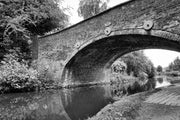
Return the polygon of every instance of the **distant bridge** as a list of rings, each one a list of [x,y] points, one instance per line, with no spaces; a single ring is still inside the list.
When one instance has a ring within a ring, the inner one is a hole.
[[[106,11],[72,26],[61,31],[56,33],[39,38],[38,49],[39,70],[46,69],[48,70],[48,74],[49,79],[55,80],[62,84],[86,83],[104,81],[108,81],[110,73],[110,67],[113,62],[119,57],[129,52],[142,49],[151,48],[156,48],[180,51],[180,0],[134,0],[121,4]]]

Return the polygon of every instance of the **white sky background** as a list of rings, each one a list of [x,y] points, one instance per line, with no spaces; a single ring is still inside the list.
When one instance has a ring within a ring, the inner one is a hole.
[[[152,61],[155,67],[158,67],[156,66],[161,65],[163,67],[167,67],[178,55],[180,58],[180,52],[170,51],[170,50],[154,49],[146,49],[148,50],[144,50],[145,55]]]
[[[68,12],[67,13],[69,16],[69,20],[71,24],[75,24],[83,20],[83,18],[80,18],[78,15],[77,8],[78,10],[79,2],[81,0],[64,0],[63,5],[63,7],[68,8],[66,7],[70,8]],[[110,0],[110,3],[109,1],[108,6],[109,8],[117,5],[124,2],[128,1],[130,0]]]
[[[144,50],[145,55],[152,61],[155,67],[158,67],[156,66],[161,65],[163,67],[167,67],[170,63],[171,62],[178,56],[180,57],[180,53],[178,52],[166,50],[156,49],[147,49],[149,50]],[[65,7],[66,9],[66,7],[70,8],[68,12],[67,13],[69,16],[69,22],[70,20],[71,25],[75,24],[83,20],[83,18],[80,18],[78,15],[77,11],[79,4],[79,0],[64,0],[63,7]],[[119,4],[130,0],[110,0],[109,4],[108,2],[108,7],[112,7]]]

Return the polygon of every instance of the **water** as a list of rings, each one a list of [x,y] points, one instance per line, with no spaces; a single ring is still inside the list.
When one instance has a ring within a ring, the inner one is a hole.
[[[165,76],[163,77],[158,77],[156,83],[156,88],[163,87],[171,85],[171,84],[167,79]]]
[[[54,90],[36,93],[18,93],[12,94],[0,95],[0,120],[72,120],[78,120],[85,119],[95,114],[102,108],[110,102],[113,102],[110,85],[105,85],[107,86],[85,87],[73,89],[55,90]]]
[[[94,115],[110,102],[113,102],[113,97],[115,97],[114,93],[113,92],[114,88],[110,85],[103,85],[105,86],[85,87],[73,89],[51,90],[50,91],[25,93],[16,93],[10,94],[0,95],[0,120],[81,120],[85,119]],[[156,87],[160,87],[164,85],[167,85],[167,80],[163,79],[157,81],[156,86]]]

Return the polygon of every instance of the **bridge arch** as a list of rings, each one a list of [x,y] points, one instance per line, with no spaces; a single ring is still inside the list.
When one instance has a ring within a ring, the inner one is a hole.
[[[99,14],[67,28],[61,31],[45,36],[38,38],[38,45],[34,45],[37,49],[36,51],[34,48],[34,54],[38,56],[38,71],[47,71],[46,78],[44,78],[48,80],[52,80],[59,85],[70,85],[76,83],[83,83],[96,82],[104,80],[104,81],[108,80],[108,69],[112,62],[118,57],[126,53],[136,50],[150,48],[156,48],[167,49],[171,50],[180,51],[179,45],[180,37],[180,16],[180,0],[129,0],[128,2],[118,5]]]
[[[83,44],[79,47],[78,51],[74,52],[70,58],[66,61],[66,64],[63,70],[62,79],[65,83],[75,83],[79,84],[80,83],[101,82],[108,82],[110,77],[110,67],[113,62],[118,58],[123,55],[130,52],[142,49],[148,49],[153,48],[160,49],[164,49],[176,51],[180,51],[180,41],[179,43],[180,36],[166,31],[156,30],[147,30],[149,31],[142,29],[129,29],[127,30],[120,30],[112,31],[109,35],[105,36],[103,35],[98,37]]]

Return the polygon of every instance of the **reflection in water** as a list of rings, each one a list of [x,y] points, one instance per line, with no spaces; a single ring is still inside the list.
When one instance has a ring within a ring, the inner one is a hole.
[[[110,102],[112,102],[110,85],[106,85],[108,86],[100,86],[84,88],[71,89],[57,90],[43,92],[37,93],[22,93],[12,94],[0,95],[0,119],[3,120],[72,120],[77,120],[86,118],[95,114],[103,107],[109,103]]]
[[[67,89],[63,91],[62,99],[64,106],[65,109],[68,114],[71,118],[73,120],[79,120],[79,118],[86,118],[93,115],[99,111],[102,108],[110,102],[112,102],[111,94],[110,90],[110,86],[96,87],[98,86],[94,87],[83,88],[71,89]]]
[[[58,91],[49,92],[51,91],[44,93],[27,93],[15,94],[1,95],[0,102],[0,119],[3,120],[59,120],[70,120],[68,116],[64,110],[63,107],[60,95],[61,93]]]
[[[171,85],[171,84],[167,79],[166,77],[158,77],[156,83],[156,88],[167,86]]]
[[[71,89],[53,90],[49,91],[34,93],[24,93],[10,94],[0,95],[0,120],[80,120],[85,119],[94,115],[101,109],[110,102],[113,102],[113,97],[117,96],[113,93],[113,87],[109,85],[103,85],[105,86],[86,87]],[[159,87],[163,85],[167,84],[168,81],[163,78],[163,81],[161,78],[157,83],[156,87]]]

